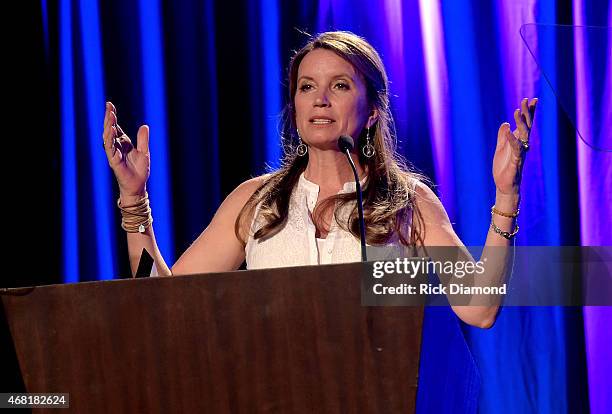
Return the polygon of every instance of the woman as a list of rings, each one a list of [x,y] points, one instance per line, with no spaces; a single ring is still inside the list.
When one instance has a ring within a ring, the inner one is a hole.
[[[210,224],[171,268],[167,266],[156,244],[146,192],[146,182],[150,172],[149,131],[147,125],[139,128],[136,149],[117,124],[116,108],[107,102],[104,131],[104,148],[120,188],[119,206],[123,216],[122,226],[127,232],[131,268],[134,273],[143,247],[153,255],[158,275],[235,271],[246,258],[248,268],[283,266],[360,261],[359,234],[352,172],[344,154],[339,151],[336,139],[344,134],[359,138],[352,155],[364,188],[364,210],[368,245],[464,246],[455,232],[441,203],[419,175],[408,170],[395,153],[393,121],[389,106],[388,81],[380,56],[365,40],[349,32],[326,32],[312,39],[292,59],[289,71],[289,99],[284,126],[285,156],[283,165],[278,171],[246,181],[235,189],[220,206]],[[507,122],[499,128],[497,146],[493,163],[493,175],[497,191],[492,223],[487,235],[486,246],[508,246],[517,229],[515,219],[518,212],[521,172],[537,100],[524,99],[514,115],[517,128],[512,132]],[[483,327],[492,326],[498,305],[486,306],[454,306],[455,313],[466,323]],[[489,264],[487,271],[491,280],[500,281],[506,277],[507,266]]]

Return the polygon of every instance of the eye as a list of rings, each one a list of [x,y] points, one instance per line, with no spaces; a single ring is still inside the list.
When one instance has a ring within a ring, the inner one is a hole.
[[[299,88],[300,91],[304,92],[310,90],[312,87],[312,85],[305,83],[306,84],[302,84]]]
[[[346,90],[350,89],[350,87],[348,83],[344,82],[339,82],[334,85],[334,86],[339,89]]]

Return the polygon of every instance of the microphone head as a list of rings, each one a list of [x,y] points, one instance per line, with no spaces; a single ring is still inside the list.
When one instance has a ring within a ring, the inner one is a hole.
[[[350,152],[354,147],[354,141],[352,137],[348,135],[341,135],[338,140],[338,145],[339,149],[343,152],[346,152],[347,148]]]

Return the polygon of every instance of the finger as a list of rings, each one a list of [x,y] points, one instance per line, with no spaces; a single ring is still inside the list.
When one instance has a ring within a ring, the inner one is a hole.
[[[115,126],[111,126],[110,131],[111,131],[110,135],[109,148],[111,148],[111,149],[117,146],[120,142],[118,139],[118,134]]]
[[[109,124],[115,127],[117,132],[117,135],[115,136],[119,137],[123,135],[125,135],[125,133],[117,122],[117,117],[115,113],[113,112],[112,111],[109,117]]]
[[[111,158],[115,161],[115,157],[117,157],[119,161],[121,158],[121,144],[117,137],[117,133],[116,129],[113,125],[110,129],[111,131],[111,135],[109,145],[109,150],[108,150]]]
[[[515,138],[519,139],[523,141],[527,141],[529,137],[529,129],[526,123],[523,115],[521,114],[520,109],[517,108],[514,113],[514,117],[518,131],[518,136]]]
[[[110,165],[112,166],[119,160],[115,160],[117,151],[117,143],[113,136],[117,132],[112,129],[115,127],[111,127],[105,135],[104,144],[104,149],[108,160]],[[119,157],[120,160],[120,154]]]
[[[116,114],[114,112],[110,111],[104,126],[105,128],[105,129],[110,127],[111,125],[115,125],[117,120],[116,118]]]
[[[137,135],[137,148],[139,152],[141,152],[145,154],[149,154],[149,129],[148,125],[142,125],[139,129]]]
[[[124,156],[122,151],[121,144],[118,140],[114,140],[112,141],[111,142],[111,147],[109,150],[109,163],[112,167],[122,162]]]
[[[523,98],[521,101],[521,113],[524,118],[525,118],[525,122],[528,128],[531,128],[532,122],[531,123],[531,118],[528,107],[528,98]]]
[[[105,105],[105,112],[104,121],[103,123],[104,127],[106,126],[108,118],[110,111],[110,107],[109,102],[106,102]]]
[[[114,138],[114,132],[111,125],[111,127],[106,127],[103,133],[103,136],[104,148],[110,148],[110,143]]]
[[[105,148],[111,148],[111,146],[110,142],[112,142],[116,137],[116,130],[112,122],[113,117],[112,112],[110,116],[109,114],[109,119],[103,133],[103,140],[105,144]]]
[[[503,147],[507,141],[507,133],[511,131],[510,130],[511,127],[509,123],[506,122],[502,124],[498,130],[497,143],[496,147],[496,151]]]
[[[109,101],[108,103],[107,101],[108,106],[109,118],[111,114],[114,115],[114,122],[116,125],[117,121],[117,110],[113,103]],[[111,119],[107,119],[105,123],[106,125],[106,122],[112,122],[109,120]]]
[[[529,104],[528,106],[532,125],[533,125],[534,116],[535,116],[536,107],[538,102],[538,98],[533,98]]]
[[[509,127],[506,132],[505,137],[512,150],[513,153],[518,155],[520,154],[522,149],[523,149],[523,142],[518,138],[517,137],[517,130],[513,131],[512,131]]]

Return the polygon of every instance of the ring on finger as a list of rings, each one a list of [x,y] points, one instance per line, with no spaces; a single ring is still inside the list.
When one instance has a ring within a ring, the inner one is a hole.
[[[528,140],[524,140],[518,139],[522,147],[525,151],[529,150],[529,144]]]

